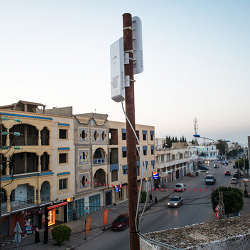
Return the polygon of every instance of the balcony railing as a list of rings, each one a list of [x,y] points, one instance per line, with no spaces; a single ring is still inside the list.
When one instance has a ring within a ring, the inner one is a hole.
[[[93,160],[93,164],[95,165],[99,165],[107,163],[106,162],[104,158],[97,158]]]

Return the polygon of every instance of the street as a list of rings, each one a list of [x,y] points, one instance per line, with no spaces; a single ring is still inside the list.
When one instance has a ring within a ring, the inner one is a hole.
[[[167,200],[157,204],[144,214],[141,229],[142,233],[162,230],[168,228],[183,226],[191,224],[198,223],[214,218],[214,214],[211,207],[210,195],[213,189],[221,185],[228,185],[231,178],[230,176],[224,176],[225,167],[221,166],[220,168],[214,169],[211,165],[209,174],[214,174],[216,178],[216,184],[209,186],[205,185],[204,180],[206,173],[204,172],[197,177],[184,177],[183,180],[179,178],[178,182],[187,184],[187,189],[184,193],[179,193],[184,199],[184,204],[178,208],[167,208]],[[124,250],[129,250],[129,232],[127,228],[125,231],[119,232],[106,231],[96,236],[95,239],[87,241],[83,244],[77,247],[76,249],[78,249],[113,250],[119,249]],[[169,184],[169,189],[173,188],[177,181]],[[170,197],[179,194],[175,193],[170,195]]]

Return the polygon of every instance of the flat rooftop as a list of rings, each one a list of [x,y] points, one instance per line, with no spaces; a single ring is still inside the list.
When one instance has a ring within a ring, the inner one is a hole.
[[[206,222],[204,223],[191,225],[179,228],[168,229],[163,231],[154,232],[143,234],[146,236],[156,241],[160,241],[161,242],[177,248],[188,248],[197,247],[201,245],[205,245],[212,242],[219,241],[223,241],[244,235],[250,234],[250,215],[242,216],[232,217],[225,219]]]

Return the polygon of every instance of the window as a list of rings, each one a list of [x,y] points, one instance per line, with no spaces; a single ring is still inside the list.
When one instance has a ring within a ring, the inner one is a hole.
[[[87,138],[87,134],[85,130],[82,130],[81,135],[80,133],[80,137],[84,140]]]
[[[67,189],[67,178],[63,179],[59,179],[59,190],[62,190]]]
[[[126,132],[122,132],[122,140],[126,140]]]
[[[118,170],[113,170],[111,173],[111,181],[114,182],[114,181],[118,181]]]
[[[151,155],[154,155],[154,146],[151,146]]]
[[[123,169],[123,175],[127,175],[128,173],[128,169]]]
[[[127,151],[125,150],[123,151],[122,152],[122,156],[123,158],[127,157]]]
[[[85,186],[88,181],[86,177],[87,176],[83,176],[81,180],[81,183],[83,187]]]
[[[143,155],[147,155],[147,147],[145,145],[143,148]]]
[[[147,139],[147,131],[143,131],[145,130],[141,131],[143,132],[143,141],[146,141]]]
[[[94,133],[94,139],[97,140],[99,136],[98,132],[96,130]]]
[[[80,151],[80,160],[79,158],[80,162],[81,163],[86,162],[88,157],[88,156],[87,152],[83,151]]]
[[[104,130],[102,133],[102,140],[105,140],[106,136],[106,134]]]
[[[67,139],[67,130],[65,129],[59,129],[59,139]]]
[[[150,131],[150,140],[152,141],[154,138],[154,131]]]
[[[60,165],[62,163],[67,163],[67,153],[60,153],[59,156],[59,161]]]

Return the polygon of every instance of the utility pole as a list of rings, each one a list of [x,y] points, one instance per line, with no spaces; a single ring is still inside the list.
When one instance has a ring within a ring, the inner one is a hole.
[[[126,128],[127,134],[126,138],[127,150],[128,177],[128,193],[129,215],[130,239],[130,250],[140,250],[139,238],[136,229],[135,220],[136,216],[137,202],[138,197],[137,180],[136,154],[136,139],[132,129],[126,119]],[[129,64],[124,64],[125,76],[130,76],[130,86],[125,88],[125,94],[126,114],[132,125],[135,130],[135,117],[134,94],[134,83],[133,60],[133,46],[132,23],[132,17],[130,13],[123,13],[123,37],[124,53],[129,53]]]

